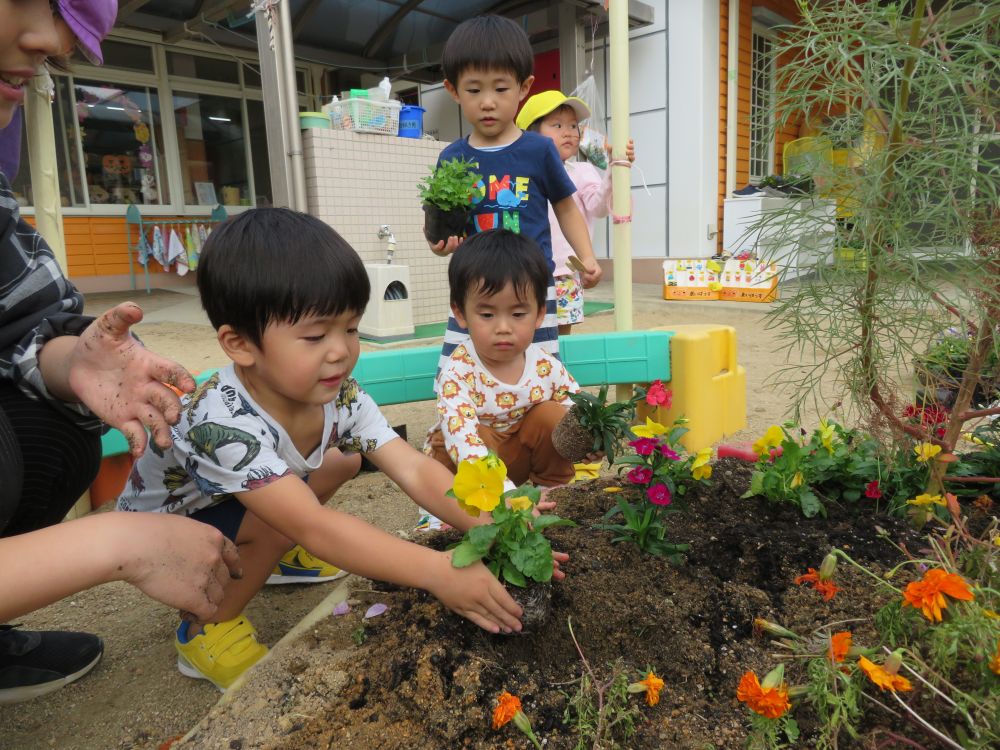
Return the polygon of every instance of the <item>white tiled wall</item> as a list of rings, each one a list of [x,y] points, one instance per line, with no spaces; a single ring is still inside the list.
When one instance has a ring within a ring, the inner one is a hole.
[[[410,293],[415,325],[446,320],[448,312],[447,259],[432,255],[423,236],[423,216],[417,186],[435,163],[446,142],[322,129],[303,130],[303,143],[309,212],[331,225],[352,245],[365,262],[385,262],[387,242],[377,237],[379,225],[390,225],[397,243],[393,263],[408,265],[412,287]],[[372,289],[373,296],[385,291]]]

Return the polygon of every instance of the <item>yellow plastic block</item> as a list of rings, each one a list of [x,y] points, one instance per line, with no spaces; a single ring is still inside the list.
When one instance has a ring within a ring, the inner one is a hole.
[[[671,409],[658,408],[652,409],[641,402],[639,410],[640,420],[648,416],[656,421],[668,425],[681,416],[687,417],[689,431],[681,439],[682,444],[689,452],[710,446],[726,436],[737,432],[746,426],[746,371],[736,360],[736,330],[730,326],[706,324],[688,324],[666,327],[659,330],[673,330],[676,335],[670,340],[672,380],[667,384],[673,392]]]

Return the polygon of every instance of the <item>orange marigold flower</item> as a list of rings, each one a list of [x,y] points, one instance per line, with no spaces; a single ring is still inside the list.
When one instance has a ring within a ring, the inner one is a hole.
[[[891,672],[880,665],[873,663],[862,655],[859,659],[859,665],[871,681],[883,690],[898,691],[909,691],[913,688],[910,682],[907,678]]]
[[[824,578],[813,568],[808,568],[808,573],[795,577],[794,581],[798,586],[807,583],[823,596],[824,601],[830,601],[840,589],[831,580]]]
[[[1000,675],[1000,641],[998,641],[996,652],[992,658],[989,663],[989,667],[992,671],[998,675]]]
[[[839,663],[844,661],[852,644],[852,634],[848,631],[841,631],[831,635],[830,644],[828,651],[829,658],[835,663]]]
[[[639,680],[640,684],[645,685],[646,689],[646,701],[649,706],[655,706],[659,701],[659,694],[665,684],[663,680],[657,676],[654,672],[650,671],[643,680]]]
[[[974,596],[965,580],[959,575],[947,572],[939,568],[932,568],[925,573],[922,580],[911,582],[903,592],[904,606],[908,605],[921,610],[926,618],[932,622],[941,622],[942,612],[948,605],[945,595],[957,600],[972,601]]]
[[[519,698],[504,690],[498,698],[498,703],[493,713],[492,722],[492,729],[498,730],[511,721],[517,713],[521,711],[521,703]]]
[[[752,710],[760,715],[773,719],[779,718],[790,709],[787,686],[783,683],[775,687],[763,687],[754,672],[748,671],[742,676],[737,691],[737,699],[746,704]]]

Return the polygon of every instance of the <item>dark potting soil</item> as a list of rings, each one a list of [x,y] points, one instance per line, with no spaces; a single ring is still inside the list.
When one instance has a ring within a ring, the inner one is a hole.
[[[535,632],[514,636],[492,636],[450,613],[426,593],[381,586],[358,595],[389,604],[388,613],[362,623],[363,606],[342,617],[322,620],[307,638],[308,652],[273,693],[292,705],[291,695],[312,695],[311,708],[281,719],[281,734],[254,748],[471,748],[477,750],[531,747],[512,724],[494,732],[489,724],[497,696],[505,689],[519,696],[539,738],[555,750],[574,748],[578,740],[571,722],[563,721],[568,695],[575,693],[583,667],[567,626],[568,620],[593,670],[604,680],[613,661],[623,659],[635,680],[650,667],[666,682],[658,705],[649,708],[638,694],[631,701],[641,710],[636,733],[623,748],[693,750],[742,748],[747,737],[747,710],[734,697],[741,674],[751,668],[761,676],[776,664],[774,645],[753,632],[753,619],[761,616],[804,634],[824,625],[849,620],[856,644],[872,643],[871,617],[887,599],[862,572],[842,563],[834,576],[841,591],[828,604],[812,589],[792,582],[809,567],[816,568],[834,545],[878,573],[900,562],[900,554],[875,528],[879,525],[893,541],[917,551],[920,537],[900,521],[832,506],[828,518],[804,519],[795,508],[740,497],[747,487],[751,467],[730,458],[715,463],[713,487],[690,498],[684,511],[670,515],[668,540],[692,545],[684,564],[677,566],[642,553],[630,544],[610,544],[611,533],[591,528],[619,497],[603,490],[614,482],[598,481],[555,491],[559,514],[577,520],[579,527],[548,530],[554,548],[570,553],[566,580],[553,585],[551,620]],[[456,532],[427,535],[426,542],[440,549],[458,540]],[[807,710],[796,714],[804,731],[799,747],[813,747]],[[873,746],[844,737],[839,748],[859,748]],[[802,677],[793,662],[785,676],[793,684]],[[362,645],[343,651],[347,631]],[[865,727],[871,730],[884,720],[874,713]],[[921,735],[923,747],[936,747]]]

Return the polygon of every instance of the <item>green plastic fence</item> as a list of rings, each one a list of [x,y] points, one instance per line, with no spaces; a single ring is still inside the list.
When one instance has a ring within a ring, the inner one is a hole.
[[[675,333],[669,331],[638,331],[574,335],[560,339],[560,356],[577,382],[585,386],[613,383],[647,383],[657,379],[670,381],[670,340]],[[363,352],[352,374],[368,394],[380,405],[396,404],[435,399],[433,386],[440,350],[438,346]],[[103,457],[125,454],[129,450],[124,436],[117,430],[111,430],[102,437]],[[195,379],[199,384],[212,375],[213,370],[200,373]]]

